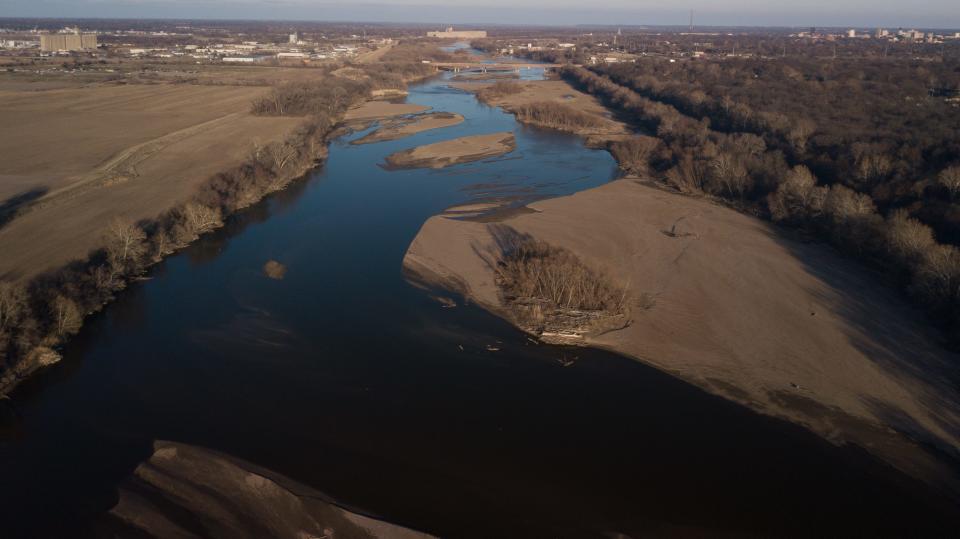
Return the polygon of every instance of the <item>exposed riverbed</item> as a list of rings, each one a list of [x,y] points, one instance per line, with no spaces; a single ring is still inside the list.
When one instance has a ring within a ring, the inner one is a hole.
[[[104,515],[115,502],[117,484],[151,454],[154,439],[208,447],[280,473],[352,507],[425,532],[453,537],[576,536],[741,532],[767,535],[918,532],[948,529],[951,504],[856,448],[832,446],[800,427],[757,414],[627,358],[602,351],[536,345],[506,323],[456,297],[456,308],[405,282],[400,268],[405,251],[425,220],[451,206],[495,201],[514,205],[594,187],[613,179],[617,168],[607,152],[588,149],[576,137],[518,126],[511,115],[478,104],[473,96],[436,79],[411,88],[408,102],[464,116],[464,122],[385,142],[351,145],[364,131],[335,142],[325,166],[303,182],[236,216],[224,227],[153,269],[150,280],[134,286],[88,324],[66,349],[64,361],[21,386],[0,416],[0,536],[71,536],[104,533]],[[392,153],[454,138],[510,131],[516,136],[516,150],[500,157],[441,169],[387,170],[379,165]],[[266,277],[263,267],[272,260],[286,269],[281,279]],[[538,70],[524,70],[522,77],[539,77]]]

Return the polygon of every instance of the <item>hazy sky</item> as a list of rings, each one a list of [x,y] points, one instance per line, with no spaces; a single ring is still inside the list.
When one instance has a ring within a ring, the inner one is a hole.
[[[913,26],[939,28],[960,28],[960,0],[673,0],[344,0],[340,1],[320,0],[0,0],[0,16],[21,17],[82,17],[267,19],[455,23],[580,24],[687,24],[690,8],[695,9],[695,23],[705,25],[855,26],[859,27],[890,26]]]

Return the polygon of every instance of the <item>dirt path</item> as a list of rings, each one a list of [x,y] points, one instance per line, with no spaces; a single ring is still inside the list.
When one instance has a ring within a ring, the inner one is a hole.
[[[380,61],[383,57],[385,55],[395,46],[394,43],[390,43],[373,51],[359,55],[355,58],[354,62],[361,64],[368,64]]]

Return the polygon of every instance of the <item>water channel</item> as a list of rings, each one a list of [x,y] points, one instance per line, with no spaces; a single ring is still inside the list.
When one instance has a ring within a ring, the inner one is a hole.
[[[616,176],[615,164],[607,152],[589,149],[573,136],[519,126],[509,114],[479,104],[472,95],[448,87],[449,74],[412,87],[408,101],[464,115],[463,124],[378,144],[349,145],[359,132],[335,142],[325,165],[303,181],[232,218],[227,226],[165,261],[89,323],[67,348],[64,361],[18,389],[0,421],[0,536],[96,536],[104,513],[115,501],[117,483],[150,454],[152,441],[162,439],[208,447],[242,458],[312,486],[349,505],[420,530],[451,537],[585,537],[733,533],[787,535],[825,532],[866,534],[935,531],[949,525],[948,510],[934,493],[853,447],[834,447],[799,427],[751,412],[628,358],[601,351],[537,345],[499,319],[459,300],[457,308],[446,308],[403,278],[400,264],[405,251],[424,220],[452,205],[495,197],[518,201],[562,195],[601,185]],[[437,170],[386,170],[380,166],[389,153],[452,137],[513,130],[517,151],[499,158]],[[289,268],[283,280],[266,279],[261,267],[272,258]],[[539,70],[524,70],[524,77],[541,77]]]

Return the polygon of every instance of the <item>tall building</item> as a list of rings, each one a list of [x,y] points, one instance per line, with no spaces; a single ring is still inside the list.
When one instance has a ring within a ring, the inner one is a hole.
[[[289,43],[292,44],[297,44],[299,41],[299,36],[297,32],[294,32],[289,35]]]
[[[97,35],[94,33],[83,33],[77,32],[75,33],[41,34],[40,38],[41,50],[50,52],[55,51],[76,51],[97,48]]]
[[[850,38],[855,38],[856,36],[856,30],[854,29],[849,29],[847,33],[847,36]]]

